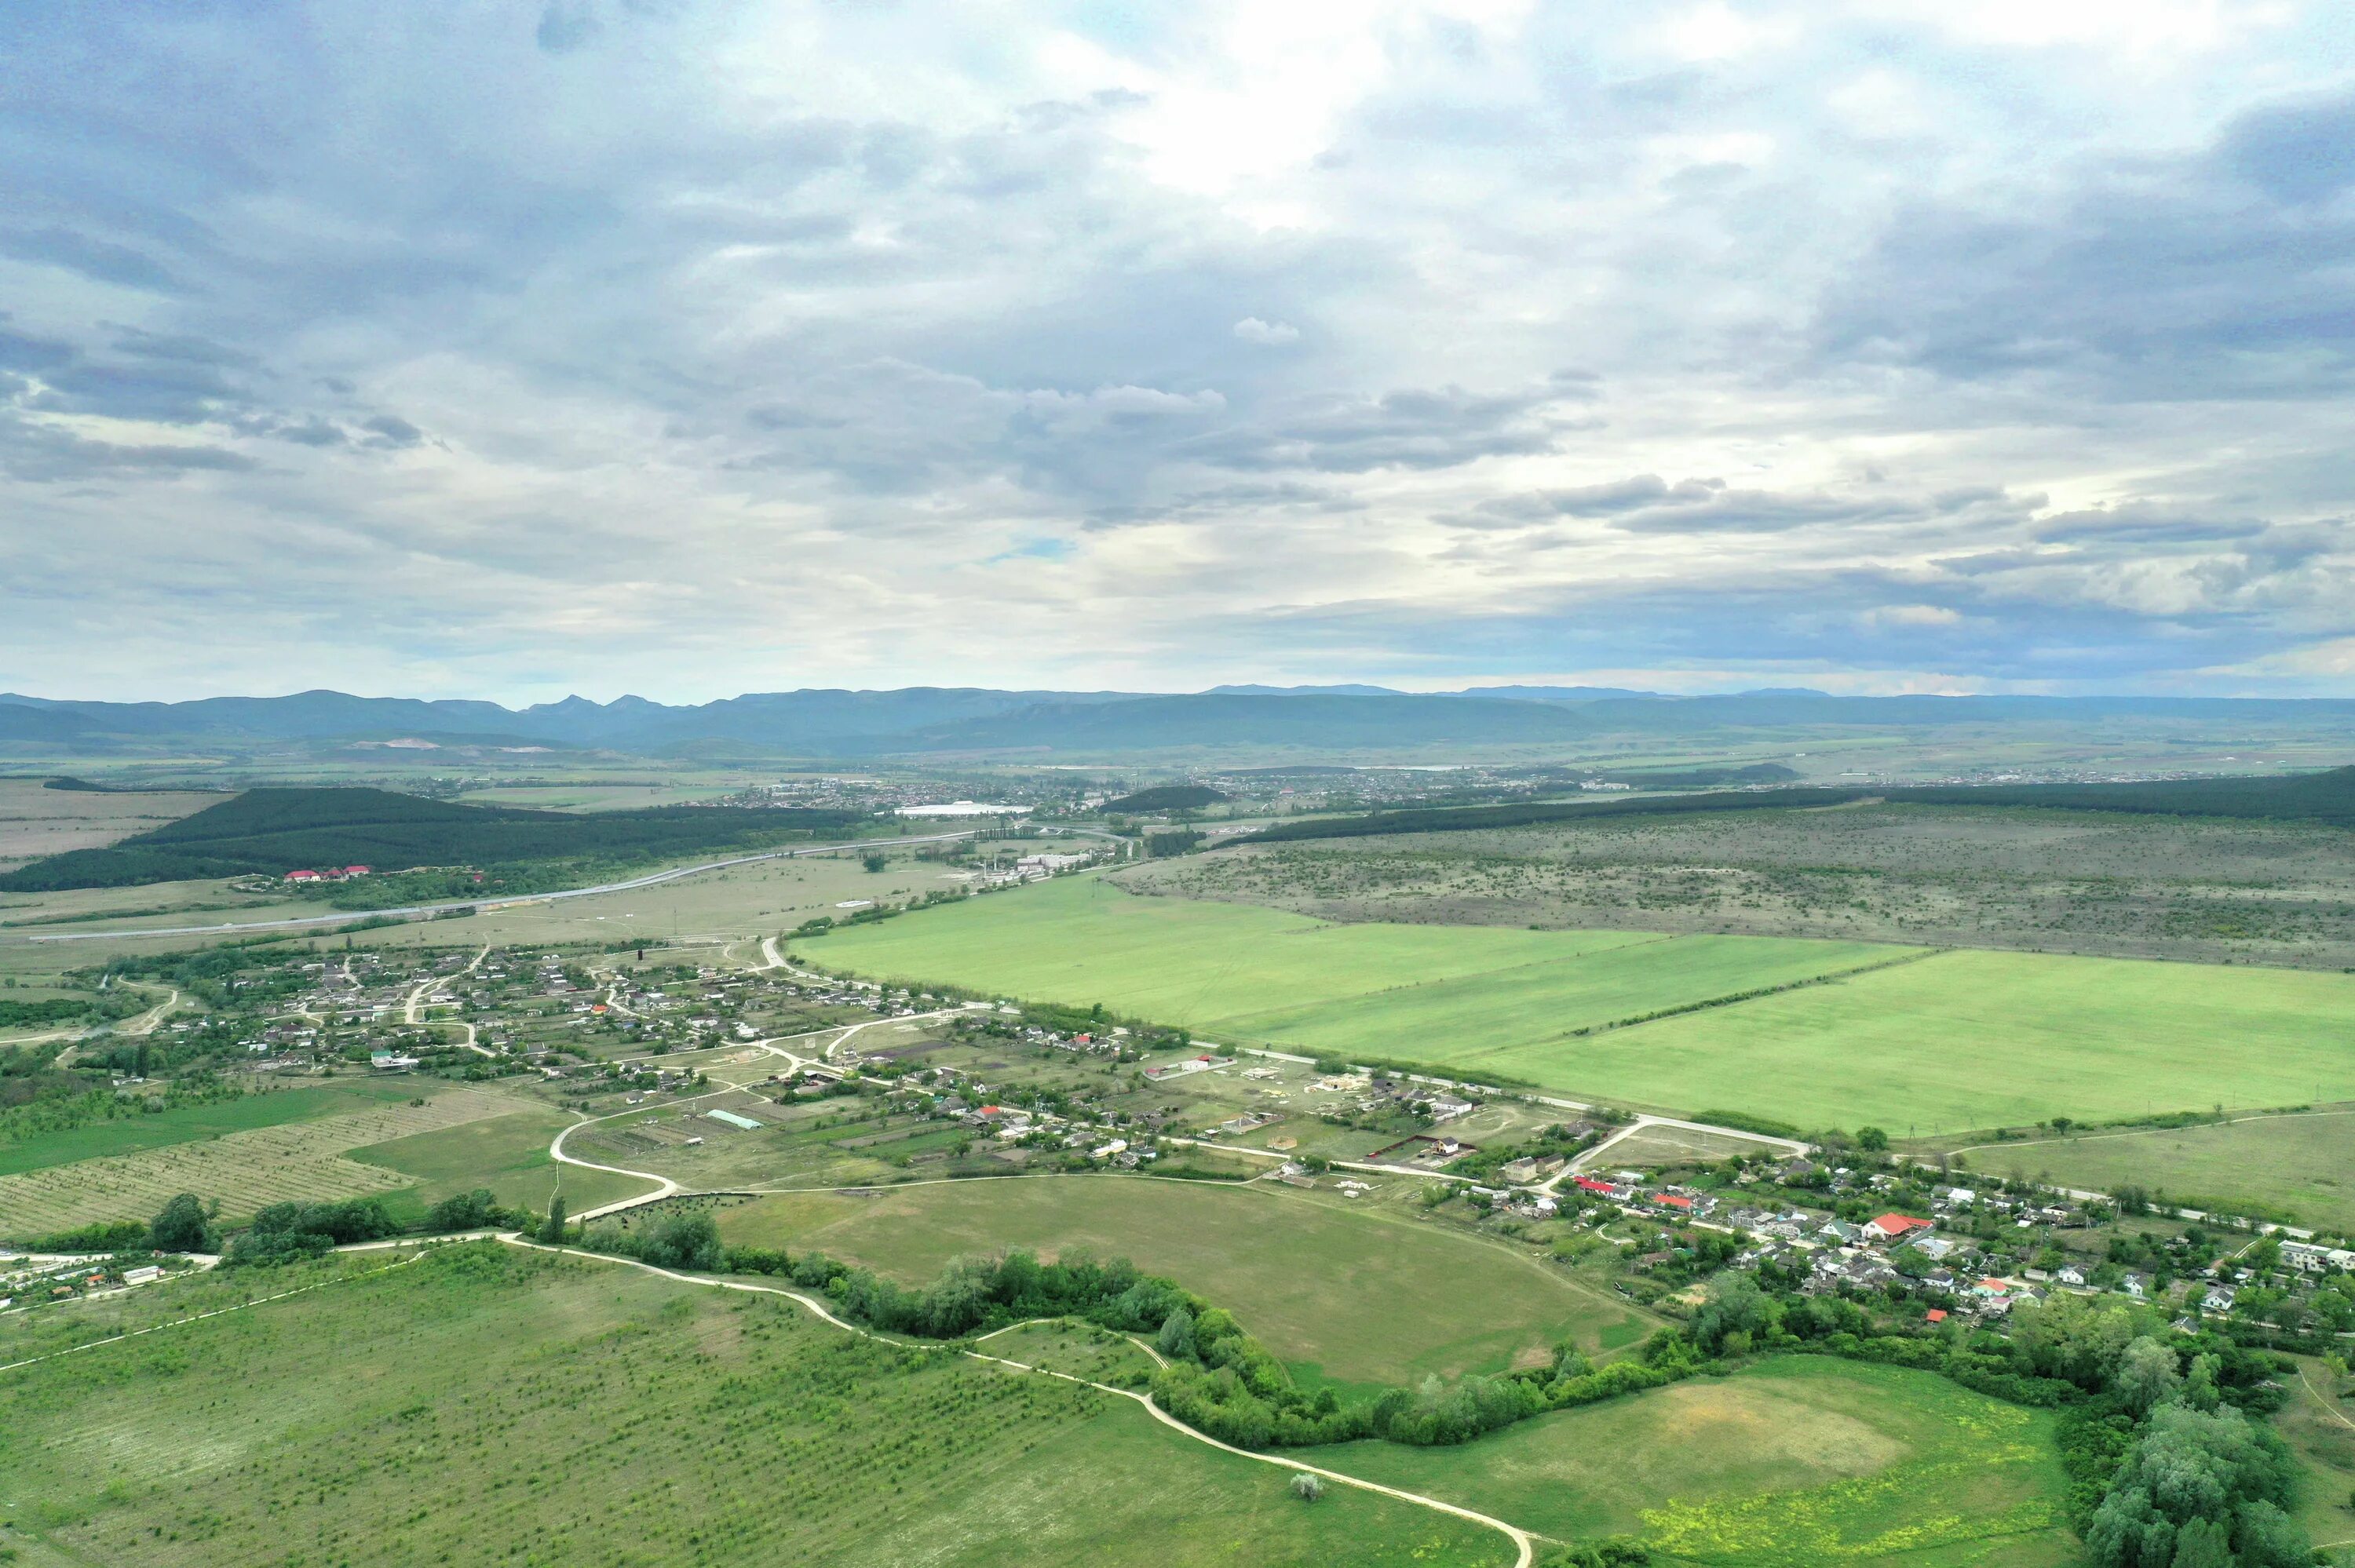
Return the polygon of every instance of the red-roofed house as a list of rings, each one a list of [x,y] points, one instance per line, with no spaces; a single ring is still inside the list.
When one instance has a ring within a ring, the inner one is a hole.
[[[1940,1323],[1945,1320],[1948,1315],[1945,1309],[1939,1308],[1930,1308],[1925,1315],[1926,1321],[1933,1324]]]
[[[345,877],[363,876],[370,874],[371,867],[365,865],[356,864],[344,867],[341,874]]]
[[[1918,1231],[1926,1231],[1934,1228],[1932,1221],[1892,1213],[1881,1215],[1868,1223],[1864,1228],[1867,1233],[1884,1240],[1895,1240]]]
[[[303,869],[286,873],[285,880],[292,882],[307,882],[322,880],[322,874],[314,870]]]
[[[1694,1206],[1693,1200],[1688,1197],[1666,1193],[1655,1193],[1651,1201],[1661,1205],[1682,1211],[1689,1212]]]
[[[1582,1176],[1575,1179],[1575,1185],[1582,1191],[1605,1195],[1614,1195],[1615,1190],[1612,1184],[1606,1181]]]

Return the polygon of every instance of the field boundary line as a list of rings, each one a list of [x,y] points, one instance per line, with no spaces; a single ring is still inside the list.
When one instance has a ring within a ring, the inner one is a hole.
[[[1444,1512],[1499,1531],[1514,1543],[1518,1553],[1514,1568],[1532,1568],[1535,1539],[1530,1532],[1498,1519],[1438,1499],[1284,1457],[1234,1446],[1189,1427],[1155,1404],[1149,1395],[964,1348],[956,1353],[976,1361],[1068,1382],[1138,1404],[1157,1421],[1189,1438],[1239,1457],[1310,1475]],[[517,1234],[498,1238],[507,1245],[625,1266],[685,1284],[757,1294],[775,1295],[798,1303],[826,1322],[850,1333],[885,1343],[919,1348],[942,1348],[875,1331],[842,1319],[813,1298],[781,1287],[673,1271],[631,1258],[527,1241]]]
[[[431,1250],[421,1247],[417,1254],[379,1268],[343,1276],[232,1306],[214,1309],[1,1365],[1,1373],[62,1357],[118,1343],[170,1328],[176,1328],[302,1295],[337,1285],[378,1275],[421,1261]]]
[[[1667,1021],[1697,1012],[1737,1006],[1806,989],[1810,989],[1923,961],[1959,950],[1938,946],[1849,969],[1826,972],[1772,986],[1671,1006],[1646,1015],[1587,1026],[1583,1034],[1570,1030],[1555,1039],[1589,1038]],[[1512,1050],[1515,1046],[1495,1047],[1491,1054]]]

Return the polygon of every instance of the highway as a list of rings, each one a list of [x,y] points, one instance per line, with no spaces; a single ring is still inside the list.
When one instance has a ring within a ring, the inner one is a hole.
[[[974,829],[952,832],[804,846],[673,868],[628,880],[586,887],[486,899],[471,899],[249,922],[173,927],[155,927],[35,935],[27,938],[33,942],[65,942],[158,937],[227,934],[343,924],[379,917],[426,917],[452,909],[473,908],[487,912],[500,907],[633,891],[697,874],[754,863],[861,849],[950,842],[972,836]]]

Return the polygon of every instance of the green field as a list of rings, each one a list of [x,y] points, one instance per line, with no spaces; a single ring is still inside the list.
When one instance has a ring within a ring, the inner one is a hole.
[[[1572,1336],[1593,1352],[1639,1338],[1649,1323],[1623,1303],[1520,1253],[1381,1209],[1348,1209],[1273,1188],[1086,1176],[963,1181],[882,1190],[869,1198],[815,1192],[767,1197],[719,1213],[723,1237],[730,1242],[816,1249],[912,1284],[927,1282],[954,1256],[1025,1247],[1049,1253],[1082,1245],[1103,1256],[1123,1255],[1235,1312],[1245,1327],[1311,1383],[1388,1384],[1502,1369]]]
[[[938,981],[1028,999],[1093,1003],[1231,1039],[1414,1060],[1449,1060],[1520,1044],[1557,1041],[1572,1029],[1903,958],[1918,949],[1863,944],[1742,937],[1668,937],[1628,931],[1530,931],[1476,927],[1328,923],[1252,906],[1133,895],[1101,879],[1074,878],[828,935],[796,946],[818,962],[868,975]]]
[[[337,1085],[281,1090],[58,1130],[0,1146],[0,1175],[20,1173],[100,1157],[127,1154],[403,1102],[417,1095],[411,1084],[361,1080]]]
[[[1810,1356],[1772,1359],[1725,1378],[1701,1378],[1631,1398],[1541,1416],[1460,1447],[1418,1448],[1369,1441],[1306,1453],[1314,1463],[1481,1510],[1559,1539],[1640,1534],[1661,1562],[1799,1568],[1837,1562],[2057,1564],[2077,1561],[2057,1506],[2064,1486],[2049,1414],[2003,1404],[1929,1374]]]
[[[1512,1560],[1502,1535],[1426,1509],[1337,1488],[1313,1509],[1287,1497],[1284,1472],[1168,1432],[1130,1402],[1044,1376],[997,1371],[946,1351],[890,1348],[826,1327],[782,1299],[682,1285],[621,1267],[477,1244],[308,1294],[0,1375],[0,1517],[20,1568],[77,1563],[377,1565],[451,1563],[624,1568],[658,1563],[887,1564],[1186,1567],[1250,1561],[1286,1568],[1337,1563],[1488,1568]],[[311,1277],[281,1270],[278,1289]]]
[[[1625,932],[1531,932],[1488,927],[1326,924],[1267,908],[1127,895],[1100,879],[1072,879],[831,934],[805,945],[815,960],[864,973],[1117,1009],[1221,1038],[1423,1063],[1465,1074],[1517,1077],[1567,1093],[1685,1111],[1731,1107],[1810,1127],[1877,1123],[1898,1134],[2026,1123],[2061,1112],[2084,1119],[2219,1104],[2247,1107],[2355,1097],[2355,978],[2333,973],[1981,951],[1937,952],[1865,944],[1705,936],[1668,938]],[[1573,1029],[1817,976],[1827,982],[1581,1037]]]
[[[1999,1175],[2046,1176],[2054,1183],[2105,1191],[2134,1183],[2176,1205],[2204,1209],[2263,1205],[2266,1213],[2286,1210],[2298,1223],[2340,1232],[2355,1231],[2355,1108],[2340,1108],[2176,1128],[2097,1132],[2072,1138],[1973,1147],[1967,1156],[1974,1168]]]
[[[524,1110],[354,1149],[348,1158],[416,1177],[421,1184],[392,1195],[386,1204],[399,1218],[415,1218],[442,1198],[485,1187],[504,1204],[544,1211],[560,1183],[569,1209],[574,1213],[653,1190],[649,1182],[613,1172],[558,1165],[548,1153],[551,1139],[576,1118],[552,1107]]]
[[[1877,1122],[1894,1134],[2028,1124],[2058,1112],[2093,1120],[2186,1108],[2266,1107],[2355,1097],[2355,977],[2307,971],[1983,951],[1955,951],[1826,985],[1646,1025],[1607,1037],[1605,1059],[1582,1065],[1588,1081],[1606,1095],[1684,1082],[1706,1085],[1716,1100],[1810,1126]],[[1478,1058],[1507,1073],[1537,1065],[1538,1053],[1502,1051]]]

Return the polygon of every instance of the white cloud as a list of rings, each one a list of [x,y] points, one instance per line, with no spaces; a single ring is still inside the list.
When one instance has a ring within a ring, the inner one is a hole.
[[[1268,322],[1254,316],[1237,321],[1232,328],[1233,335],[1242,342],[1264,345],[1281,345],[1295,343],[1301,337],[1298,329],[1286,322]]]
[[[20,690],[140,696],[304,683],[531,697],[601,680],[679,697],[773,683],[1201,683],[1200,673],[1450,682],[1511,670],[1612,669],[1706,687],[1721,669],[1837,687],[2273,680],[2330,687],[2355,622],[2343,438],[2355,364],[2343,95],[2329,9],[2158,1],[2129,6],[1699,4],[1659,12],[1502,4],[1213,5],[1188,9],[568,4],[544,30],[535,10],[158,18],[133,8],[51,8],[0,56],[0,148],[13,176],[1,229],[0,660]],[[123,86],[201,50],[208,92],[157,100]]]

